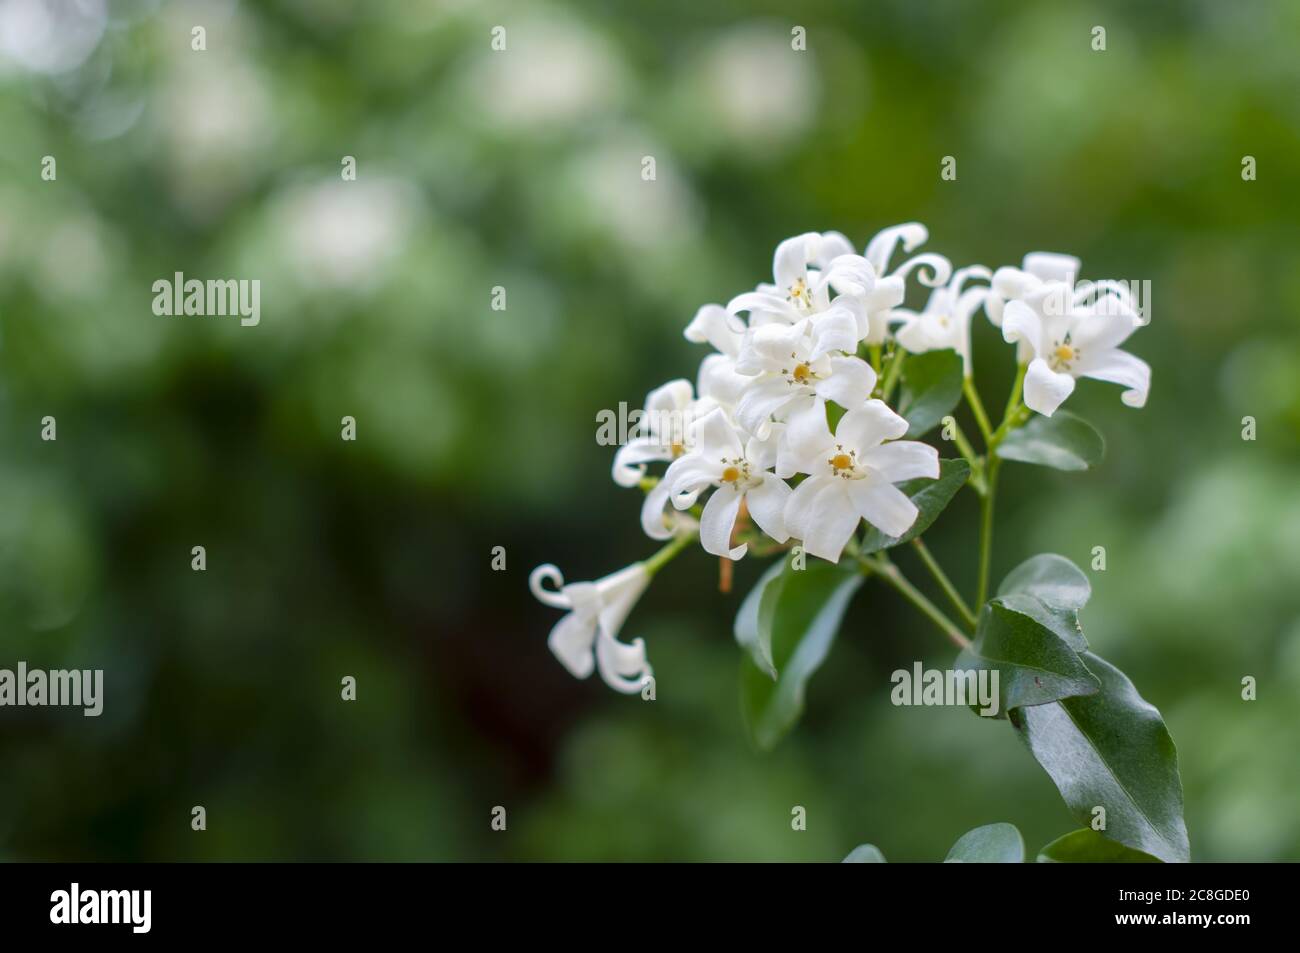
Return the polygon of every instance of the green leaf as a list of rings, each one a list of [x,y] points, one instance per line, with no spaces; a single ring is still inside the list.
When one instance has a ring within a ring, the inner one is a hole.
[[[1058,410],[1051,418],[1035,414],[1027,424],[1011,432],[996,449],[997,455],[1003,459],[1046,466],[1069,471],[1085,470],[1100,463],[1104,455],[1104,441],[1100,433],[1084,420],[1066,411]]]
[[[1088,669],[1068,642],[1030,616],[1002,604],[1002,597],[997,597],[982,608],[974,642],[960,653],[955,664],[956,671],[997,671],[999,704],[996,717],[1005,717],[1014,708],[1046,704],[1070,697],[1095,694],[1102,685]]]
[[[916,439],[934,427],[956,407],[961,398],[964,368],[962,358],[953,350],[936,350],[905,357],[903,366],[897,413],[909,422],[907,438]]]
[[[826,658],[848,603],[865,577],[854,568],[814,560],[801,570],[795,570],[789,561],[784,561],[779,576],[766,585],[758,610],[760,630],[763,626],[764,602],[771,598],[770,649],[775,677],[757,664],[751,652],[742,658],[741,685],[742,709],[750,736],[759,749],[771,749],[790,729],[802,714],[806,682]]]
[[[787,559],[783,557],[772,564],[746,596],[737,613],[733,626],[733,630],[736,641],[749,652],[756,665],[773,679],[778,676],[771,655],[771,627],[772,611],[763,612],[764,597],[771,590],[779,590],[778,580],[783,579],[782,572]],[[767,602],[774,602],[774,596],[767,596]]]
[[[1035,758],[1053,780],[1069,808],[1082,823],[1091,824],[1095,806],[1106,808],[1106,837],[1166,861],[1184,862],[1189,859],[1188,837],[1183,816],[1183,798],[1175,745],[1158,711],[1143,699],[1123,673],[1093,653],[1085,653],[1082,660],[1101,682],[1102,690],[1093,696],[1068,698],[1051,704],[1015,709],[1009,717]]]
[[[889,537],[874,527],[869,527],[864,535],[860,551],[864,555],[905,543],[925,532],[966,482],[970,474],[970,468],[964,459],[940,460],[940,473],[937,479],[921,479],[906,481],[898,485],[899,489],[909,496],[919,511],[917,518],[911,527],[900,537]]]
[[[1051,553],[1036,555],[1013,569],[1003,580],[997,591],[1003,605],[1036,620],[1059,636],[1077,651],[1082,652],[1088,648],[1077,613],[1090,598],[1091,588],[1088,579],[1078,567],[1065,557]]]
[[[975,828],[963,835],[953,846],[945,859],[944,863],[1023,863],[1025,854],[1023,840],[1017,828],[1009,823],[996,823]]]
[[[886,861],[881,851],[873,845],[864,844],[858,846],[843,859],[842,863],[885,863]]]
[[[1116,842],[1089,828],[1085,828],[1066,834],[1043,847],[1036,858],[1038,863],[1161,863],[1158,858]]]

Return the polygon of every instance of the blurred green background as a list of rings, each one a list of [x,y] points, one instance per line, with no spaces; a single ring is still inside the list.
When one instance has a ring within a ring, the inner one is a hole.
[[[0,667],[104,667],[108,700],[100,719],[61,709],[0,709],[0,857],[8,859],[526,859],[835,860],[867,840],[893,860],[937,860],[968,827],[1010,820],[1035,848],[1077,825],[1012,731],[956,710],[891,707],[888,673],[919,658],[947,666],[946,643],[877,582],[861,590],[795,732],[770,756],[750,750],[740,718],[732,615],[762,564],[743,561],[731,596],[717,593],[717,562],[691,550],[661,573],[623,631],[646,639],[659,684],[653,705],[571,679],[544,644],[557,615],[527,593],[528,570],[555,561],[571,581],[598,577],[654,550],[638,527],[639,495],[610,482],[611,449],[595,444],[595,414],[694,369],[703,352],[680,336],[694,309],[767,280],[774,244],[803,230],[842,230],[860,245],[882,226],[919,219],[954,263],[1013,264],[1036,248],[1080,254],[1086,276],[1153,281],[1153,321],[1130,344],[1154,369],[1147,410],[1122,407],[1117,388],[1086,382],[1070,402],[1108,436],[1107,463],[1086,475],[1006,468],[994,578],[1036,551],[1059,551],[1085,566],[1097,544],[1109,554],[1083,619],[1091,641],[1161,709],[1178,744],[1194,859],[1300,860],[1300,374],[1300,278],[1295,210],[1300,194],[1300,7],[1293,3],[805,2],[554,3],[475,0],[283,0],[278,3],[0,0]],[[154,316],[151,283],[173,274],[262,280],[262,322]],[[964,493],[926,538],[961,586],[973,587],[975,504]],[[980,317],[973,347],[986,404],[1002,406],[1013,353]],[[358,678],[358,701],[339,700],[341,676]],[[190,571],[190,548],[207,546],[208,571]],[[1243,675],[1259,679],[1259,701],[1240,700]],[[341,416],[356,416],[358,441],[340,441]],[[208,831],[190,831],[194,804],[207,807]],[[39,439],[44,415],[57,417],[58,442]],[[489,829],[493,806],[508,808],[508,831]],[[357,157],[358,181],[341,181],[342,156]],[[656,156],[657,181],[641,181],[641,156]],[[492,26],[507,27],[507,51],[490,50]],[[807,808],[807,831],[791,831],[791,806]],[[806,27],[807,52],[790,50],[792,26]],[[1258,419],[1258,441],[1241,440],[1242,416]],[[507,571],[490,570],[492,546],[507,548]],[[957,181],[939,180],[944,155],[957,158]],[[1258,181],[1241,180],[1244,155],[1257,157]],[[507,288],[507,311],[490,309],[492,287]],[[1107,50],[1091,50],[1093,26],[1107,28]],[[57,180],[41,180],[43,156],[57,158]],[[190,49],[194,26],[206,28],[206,52]]]

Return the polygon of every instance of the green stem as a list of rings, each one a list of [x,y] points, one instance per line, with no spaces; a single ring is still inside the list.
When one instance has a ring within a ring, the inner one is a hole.
[[[885,558],[875,558],[860,555],[859,561],[866,571],[873,572],[879,575],[909,601],[928,618],[959,648],[963,649],[970,645],[970,640],[952,620],[936,607],[904,577],[899,569]]]
[[[868,345],[869,361],[874,371],[879,375],[881,368],[881,358],[882,350],[881,345],[877,344]]]
[[[992,435],[992,428],[982,402],[971,378],[966,376],[963,380],[963,392],[974,416],[986,445]]]
[[[644,562],[643,564],[648,574],[652,576],[661,568],[670,561],[695,538],[695,531],[690,531],[677,536]]]
[[[1027,370],[1027,364],[1021,362],[1017,367],[1017,374],[1006,405],[1004,413],[1003,424],[1010,419],[1020,403],[1023,390],[1023,385]]]
[[[982,496],[984,491],[983,464],[954,417],[951,421],[953,440],[962,456],[970,466],[972,471],[971,484],[978,494]]]
[[[883,382],[881,386],[881,399],[887,404],[900,378],[906,352],[903,348],[897,346],[886,369]]]
[[[976,607],[982,607],[987,599],[991,564],[994,509],[997,478],[1001,459],[990,453],[987,463],[985,493],[981,501],[981,512],[979,569]]]
[[[967,624],[973,628],[977,626],[977,620],[974,614],[966,604],[960,593],[919,536],[910,541],[921,559],[949,600]]]

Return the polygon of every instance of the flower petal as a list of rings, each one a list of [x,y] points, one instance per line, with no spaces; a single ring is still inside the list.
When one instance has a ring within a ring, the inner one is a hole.
[[[919,511],[915,504],[901,491],[890,484],[869,479],[847,481],[855,515],[860,515],[883,533],[892,537],[899,537],[908,530],[916,520]]]
[[[1025,378],[1023,392],[1025,405],[1036,412],[1050,417],[1060,405],[1073,391],[1075,384],[1074,378],[1070,374],[1052,371],[1044,359],[1036,357],[1029,365]]]
[[[759,484],[748,488],[745,494],[746,503],[751,517],[760,530],[778,543],[784,543],[789,537],[784,516],[786,505],[793,492],[783,480],[766,473]]]
[[[814,388],[816,394],[820,397],[831,400],[847,409],[856,409],[868,400],[876,384],[877,376],[870,364],[855,356],[835,356],[830,359],[830,376],[817,382]]]
[[[723,484],[710,496],[703,509],[700,521],[700,539],[702,547],[710,554],[734,560],[742,559],[747,549],[746,545],[731,548],[730,543],[743,495],[730,484]]]
[[[744,392],[736,408],[736,418],[741,427],[752,435],[764,438],[770,430],[770,417],[785,408],[793,399],[801,395],[801,391],[795,389],[783,378],[775,376],[761,378]]]
[[[1118,384],[1127,388],[1120,398],[1129,407],[1140,408],[1145,405],[1150,387],[1151,368],[1146,362],[1126,352],[1116,349],[1112,349],[1093,356],[1086,355],[1078,368],[1079,375]]]
[[[1024,342],[1035,355],[1042,354],[1045,347],[1043,319],[1035,310],[1023,302],[1016,300],[1007,303],[1003,313],[1002,329],[1004,340],[1010,343]]]
[[[651,671],[646,655],[644,641],[639,637],[628,643],[622,643],[602,629],[595,642],[596,661],[602,678],[609,687],[623,694],[634,694],[640,691]]]
[[[720,352],[734,358],[738,355],[740,345],[745,329],[744,323],[718,304],[706,304],[700,308],[684,332],[685,339],[697,343],[708,343]]]
[[[860,461],[877,472],[890,484],[918,478],[936,479],[940,473],[938,451],[933,447],[920,441],[897,440],[869,449],[859,456]]]
[[[811,340],[809,356],[813,359],[838,351],[852,354],[857,351],[858,329],[856,317],[848,308],[836,307],[821,314],[811,321]]]
[[[537,565],[531,573],[529,579],[529,586],[534,597],[544,604],[556,608],[567,610],[573,607],[569,598],[561,591],[564,587],[564,580],[561,571],[553,564],[548,564]],[[548,581],[554,584],[554,589],[549,588],[544,584]]]
[[[879,399],[872,399],[860,407],[849,411],[841,419],[836,430],[836,441],[849,449],[857,450],[860,454],[886,440],[898,439],[907,432],[909,424]]]
[[[574,677],[581,679],[588,677],[594,668],[592,650],[597,631],[597,618],[580,618],[577,613],[570,612],[557,622],[550,632],[547,644],[553,654]]]
[[[860,481],[848,481],[832,477],[807,479],[798,489],[815,480],[819,482],[807,513],[801,512],[802,526],[798,535],[807,553],[832,562],[838,561],[843,549],[856,530],[859,522],[859,513],[848,495],[847,484]],[[791,513],[787,507],[787,525]]]
[[[815,511],[817,496],[825,488],[839,482],[828,474],[808,477],[795,487],[787,500],[784,515],[786,529],[792,536],[802,539],[811,524]]]
[[[1070,282],[1078,278],[1081,262],[1076,256],[1046,252],[1033,252],[1026,255],[1023,261],[1023,272],[1041,281],[1057,281]]]
[[[645,462],[670,460],[673,456],[671,450],[663,446],[655,439],[648,437],[638,437],[632,439],[617,449],[612,467],[612,475],[614,482],[623,487],[635,487],[646,474]]]
[[[798,280],[807,278],[807,264],[816,258],[821,244],[821,236],[813,231],[780,242],[774,254],[773,274],[777,287],[783,291],[791,287]]]
[[[783,435],[778,447],[776,466],[776,475],[786,478],[800,472],[811,473],[832,448],[834,443],[827,421],[824,400],[812,398],[800,402],[788,415]]]
[[[668,540],[674,535],[671,521],[674,517],[664,511],[670,497],[670,486],[666,480],[662,480],[647,492],[640,514],[642,528],[646,535],[655,540]]]
[[[879,275],[884,275],[889,271],[888,262],[893,256],[897,246],[901,241],[905,253],[909,253],[928,239],[928,231],[925,226],[917,222],[912,222],[885,228],[872,238],[865,251],[865,256]]]

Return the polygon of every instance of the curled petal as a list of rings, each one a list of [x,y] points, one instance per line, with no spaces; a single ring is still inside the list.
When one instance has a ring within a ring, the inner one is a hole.
[[[1092,358],[1085,357],[1078,369],[1080,375],[1094,379],[1118,384],[1127,388],[1120,397],[1127,406],[1138,408],[1145,406],[1150,386],[1151,368],[1146,362],[1124,351],[1113,349],[1101,353]]]
[[[647,437],[637,437],[620,446],[616,452],[612,468],[612,477],[617,484],[624,487],[636,486],[646,474],[645,462],[662,461],[672,459],[671,451],[663,446],[655,439]]]
[[[952,264],[946,257],[933,253],[923,253],[907,260],[894,271],[894,275],[905,279],[911,271],[920,268],[917,277],[921,284],[932,288],[947,285],[952,276]]]
[[[901,241],[905,253],[909,253],[922,244],[928,239],[928,230],[920,223],[912,222],[886,228],[873,237],[866,248],[865,256],[875,269],[878,274],[883,275],[889,271],[888,262],[893,256],[897,246]]]
[[[534,597],[544,604],[556,608],[567,610],[572,608],[572,604],[569,598],[561,591],[565,586],[562,572],[553,564],[543,564],[536,567],[531,573],[529,579],[529,586]],[[555,588],[549,588],[544,584],[549,580]]]
[[[622,643],[602,629],[595,643],[596,661],[601,677],[609,687],[623,694],[634,694],[640,691],[652,671],[647,659],[644,641],[640,638],[633,639],[630,643]]]

